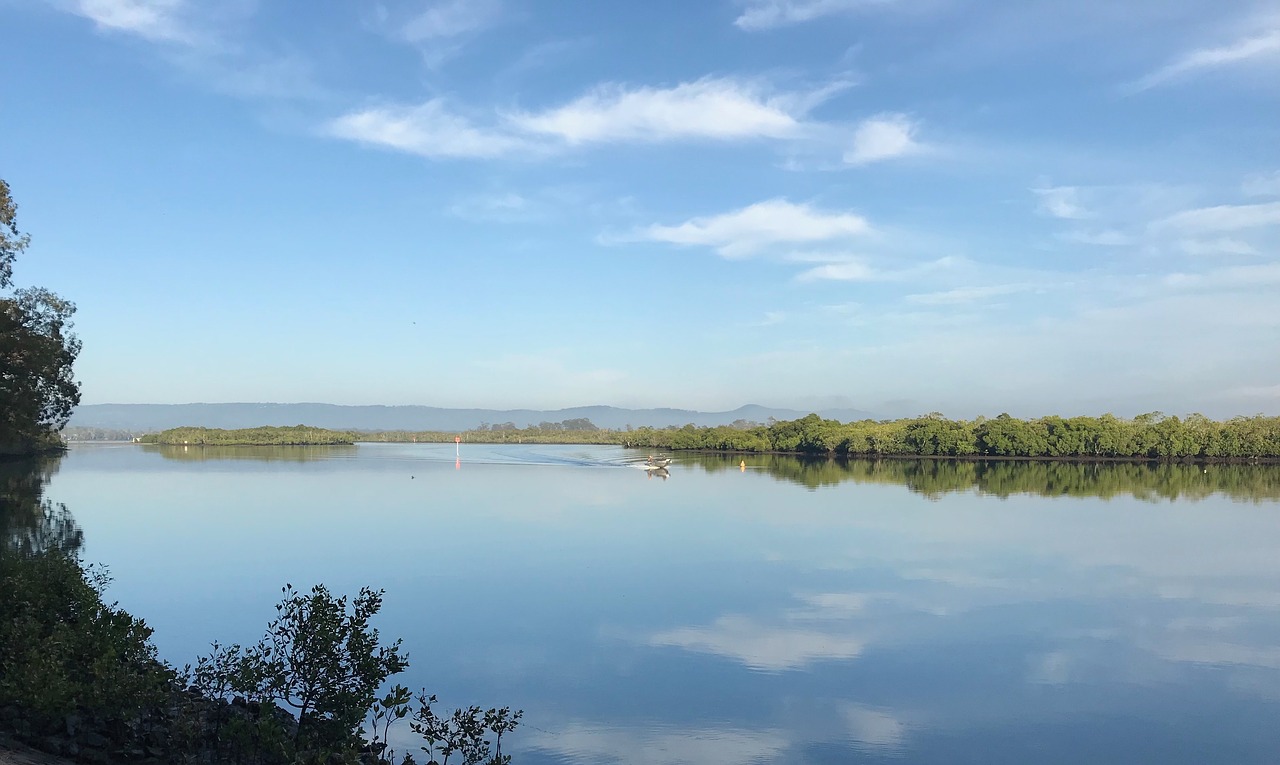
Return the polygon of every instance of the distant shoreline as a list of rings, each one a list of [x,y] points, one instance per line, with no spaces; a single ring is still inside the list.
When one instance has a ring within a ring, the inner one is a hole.
[[[840,422],[811,414],[796,420],[700,427],[689,423],[683,427],[603,429],[584,417],[520,428],[510,423],[483,426],[466,431],[360,430],[332,430],[304,425],[227,430],[201,427],[176,428],[140,437],[142,443],[194,446],[350,445],[356,443],[450,443],[609,445],[654,451],[736,454],[777,454],[844,459],[929,459],[1248,464],[1280,461],[1280,417],[1253,416],[1217,421],[1195,414],[1180,418],[1155,412],[1127,420],[1112,416],[1063,418],[1053,416],[1024,421],[1004,414],[992,419],[949,420],[936,413],[911,419]]]
[[[1211,457],[1205,456],[1177,457],[1083,455],[1051,456],[882,454],[878,453],[856,453],[843,454],[796,451],[757,451],[669,448],[671,452],[731,457],[780,456],[797,458],[802,460],[843,462],[888,460],[903,461],[1008,462],[1094,464],[1207,465],[1280,465],[1280,457]],[[268,443],[228,442],[180,443],[153,441],[72,441],[69,445],[116,445],[209,447],[220,448],[230,447],[247,448],[281,447],[288,448],[353,446],[363,444],[420,444],[445,445],[455,443],[452,439],[426,440],[367,440],[358,437],[352,442],[335,441],[322,443]],[[643,451],[643,447],[625,446],[612,441],[557,441],[551,440],[521,443],[495,440],[463,440],[464,444],[524,446],[554,445],[567,446],[617,446]],[[23,459],[31,455],[0,455],[0,459]]]

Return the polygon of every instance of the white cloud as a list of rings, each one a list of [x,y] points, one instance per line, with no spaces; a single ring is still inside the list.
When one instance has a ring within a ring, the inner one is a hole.
[[[838,258],[827,258],[823,265],[816,266],[798,274],[796,280],[800,282],[825,281],[843,281],[858,282],[881,281],[908,281],[927,277],[938,272],[970,264],[963,258],[948,256],[899,268],[878,268],[873,266],[864,258],[846,255]]]
[[[808,269],[800,273],[796,278],[799,282],[824,281],[874,281],[881,278],[881,273],[864,262],[850,259],[842,262],[829,263]]]
[[[193,39],[190,32],[183,24],[180,17],[185,8],[184,0],[77,0],[68,8],[74,13],[91,20],[101,29],[131,34],[156,42],[189,42]]]
[[[674,226],[652,225],[639,234],[641,238],[681,245],[699,245],[715,248],[718,253],[727,258],[750,256],[775,245],[832,241],[866,235],[872,229],[864,218],[851,212],[827,212],[815,209],[806,204],[794,204],[782,198],[757,203],[735,211],[714,216],[695,218]]]
[[[980,287],[965,288],[922,294],[913,294],[906,297],[908,302],[924,305],[957,305],[978,302],[989,298],[1014,294],[1034,289],[1036,285],[1026,284],[1003,284]]]
[[[1135,82],[1128,88],[1132,91],[1142,91],[1181,77],[1204,71],[1261,59],[1280,60],[1280,29],[1271,29],[1259,34],[1245,37],[1223,46],[1201,48],[1190,52]]]
[[[871,6],[890,4],[896,0],[749,0],[746,7],[733,24],[739,28],[748,31],[756,31],[811,21],[826,16],[851,12]]]
[[[1242,185],[1242,192],[1249,196],[1280,196],[1280,170],[1269,174],[1261,174],[1252,176],[1246,179]]]
[[[1196,274],[1182,273],[1168,274],[1162,281],[1165,286],[1182,289],[1221,290],[1247,289],[1280,285],[1280,263],[1230,267]]]
[[[919,153],[923,147],[913,138],[918,126],[905,115],[894,113],[886,113],[866,120],[859,125],[855,132],[851,149],[845,153],[843,159],[847,164],[862,165],[893,158]]]
[[[439,97],[417,106],[391,105],[354,111],[330,121],[325,132],[343,138],[405,151],[426,157],[494,158],[518,151],[549,153],[571,146],[597,143],[693,140],[805,139],[816,127],[803,121],[808,110],[849,84],[841,80],[811,91],[776,91],[763,84],[731,79],[704,79],[667,88],[601,86],[567,104],[541,111],[493,114],[488,124],[477,124],[450,111]]]
[[[457,200],[446,209],[449,214],[466,220],[509,223],[534,221],[542,217],[543,213],[538,204],[526,197],[512,192],[474,195]]]
[[[520,151],[531,151],[535,148],[522,138],[499,131],[474,127],[466,118],[450,112],[441,99],[434,99],[416,107],[376,107],[349,113],[333,120],[326,127],[324,131],[333,136],[365,144],[391,148],[429,158],[492,158]]]
[[[405,23],[401,29],[401,36],[411,42],[418,43],[456,36],[476,31],[490,25],[500,17],[501,5],[497,0],[441,0],[430,4],[428,8]]]
[[[731,79],[703,79],[664,89],[644,87],[629,89],[616,85],[601,86],[566,105],[543,112],[512,115],[510,121],[518,130],[557,137],[570,144],[629,141],[656,142],[695,138],[730,140],[757,138],[794,138],[802,131],[801,117],[812,104],[793,95],[773,95],[763,85]]]
[[[677,647],[692,651],[710,653],[736,660],[750,668],[765,671],[779,671],[797,668],[818,660],[851,659],[861,655],[865,641],[852,635],[785,626],[767,626],[742,616],[723,616],[707,627],[685,627],[656,634],[649,639],[649,645]]]
[[[1174,229],[1195,232],[1233,231],[1252,228],[1280,225],[1280,202],[1245,205],[1222,205],[1182,211],[1157,221],[1151,225],[1154,230]]]
[[[1068,186],[1036,188],[1031,190],[1039,197],[1039,210],[1044,213],[1056,218],[1065,219],[1080,219],[1090,217],[1090,212],[1082,206],[1079,198],[1080,190],[1076,187]]]
[[[1097,231],[1085,231],[1081,230],[1068,232],[1062,235],[1063,239],[1074,242],[1088,245],[1112,247],[1126,246],[1133,243],[1133,237],[1122,232],[1112,229],[1106,229]]]
[[[136,36],[158,46],[160,55],[180,72],[218,92],[240,98],[257,99],[312,99],[324,97],[325,90],[314,82],[312,61],[295,51],[281,52],[246,44],[245,24],[252,16],[253,4],[249,2],[192,3],[187,0],[52,0],[58,8],[93,21],[99,29]]]
[[[1237,255],[1248,256],[1259,254],[1257,249],[1247,242],[1237,239],[1225,237],[1210,239],[1188,239],[1180,242],[1179,247],[1186,253],[1193,256]]]

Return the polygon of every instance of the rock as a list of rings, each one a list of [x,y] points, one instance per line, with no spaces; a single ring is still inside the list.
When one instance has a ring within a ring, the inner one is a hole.
[[[79,731],[82,726],[82,720],[79,715],[74,714],[66,715],[65,722],[65,728],[67,736],[74,738],[78,735]]]

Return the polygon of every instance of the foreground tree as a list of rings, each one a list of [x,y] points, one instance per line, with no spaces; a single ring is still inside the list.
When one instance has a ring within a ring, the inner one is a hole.
[[[29,237],[19,231],[16,220],[17,204],[13,201],[8,183],[0,179],[0,453],[30,453],[60,445],[58,434],[80,399],[79,388],[73,377],[72,366],[82,346],[71,331],[75,305],[44,288],[13,289],[13,263],[29,244]]]

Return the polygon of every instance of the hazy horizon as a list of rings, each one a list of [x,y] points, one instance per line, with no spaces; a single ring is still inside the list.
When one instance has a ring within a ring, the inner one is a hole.
[[[791,405],[753,402],[704,408],[666,404],[632,407],[598,403],[551,407],[523,406],[500,407],[479,405],[454,407],[412,403],[363,403],[345,404],[321,401],[186,401],[180,402],[96,402],[81,404],[81,407],[142,406],[328,406],[358,408],[421,408],[454,411],[511,412],[545,412],[550,413],[598,408],[628,411],[671,410],[708,414],[731,413],[753,408],[802,413],[825,413],[855,411],[873,419],[894,419],[921,416],[936,412],[952,419],[992,418],[1003,413],[1022,418],[1035,418],[1045,416],[1098,416],[1109,414],[1125,419],[1153,412],[1181,418],[1193,414],[1200,414],[1219,420],[1269,414],[1265,412],[1231,412],[1200,409],[1176,410],[1157,407],[1151,408],[1074,409],[1064,408],[1045,410],[1010,408],[987,410],[946,411],[934,408],[913,407],[910,402],[887,402],[881,407],[857,406],[853,404],[835,405]]]

